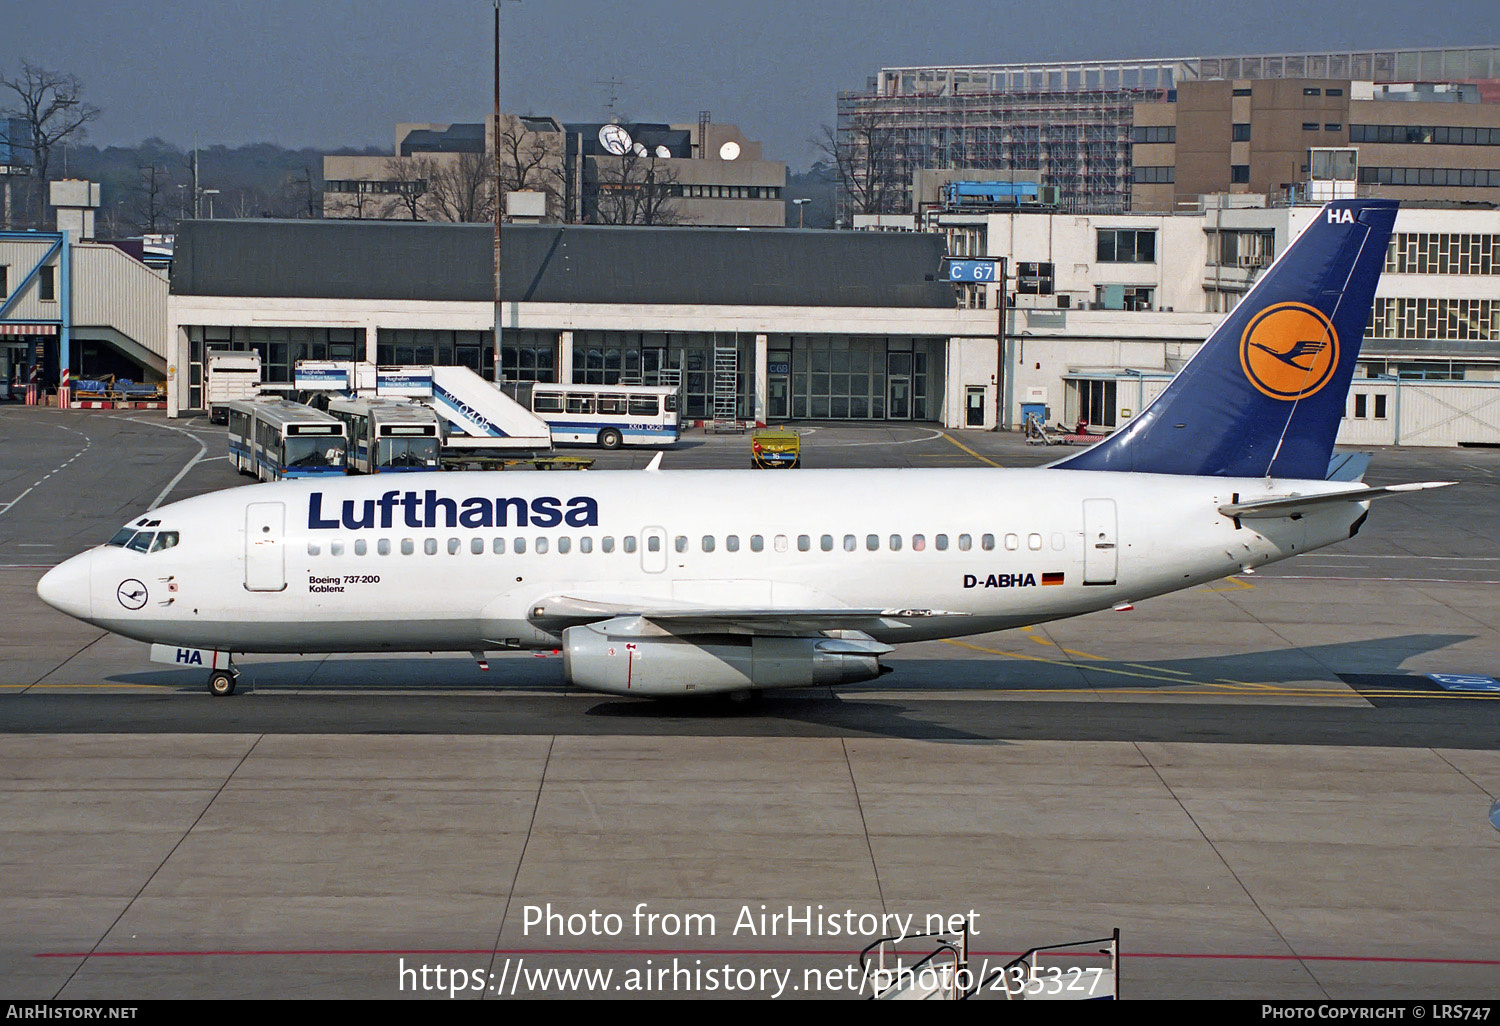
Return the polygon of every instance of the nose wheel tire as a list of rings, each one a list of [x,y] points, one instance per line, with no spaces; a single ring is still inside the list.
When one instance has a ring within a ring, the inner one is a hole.
[[[234,694],[237,674],[227,670],[216,670],[211,673],[208,682],[208,689],[211,694],[217,697],[226,697]]]

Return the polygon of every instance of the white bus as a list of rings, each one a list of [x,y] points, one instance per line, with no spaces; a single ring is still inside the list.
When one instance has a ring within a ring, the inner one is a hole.
[[[382,398],[330,399],[327,412],[344,424],[349,447],[347,468],[358,473],[385,473],[433,470],[440,468],[440,450],[442,442],[438,416],[430,407],[418,403]]]
[[[255,476],[265,481],[312,476],[342,474],[346,472],[346,441],[344,424],[334,417],[308,406],[282,399],[254,400],[227,403],[229,458],[239,472]]]
[[[620,385],[560,385],[534,383],[527,397],[523,388],[516,397],[549,426],[554,444],[583,444],[612,449],[625,445],[666,446],[679,441],[679,388],[666,386]]]

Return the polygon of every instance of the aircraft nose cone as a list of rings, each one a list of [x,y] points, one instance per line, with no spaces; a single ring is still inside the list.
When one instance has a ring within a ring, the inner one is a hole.
[[[88,621],[92,614],[91,589],[91,569],[93,558],[93,552],[87,552],[69,559],[50,570],[38,581],[37,594],[48,605],[78,619]]]

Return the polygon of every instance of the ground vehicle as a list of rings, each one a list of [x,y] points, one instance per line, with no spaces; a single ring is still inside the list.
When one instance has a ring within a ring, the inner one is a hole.
[[[429,407],[413,402],[376,398],[361,399],[333,399],[328,402],[328,413],[344,423],[349,447],[347,464],[350,471],[362,473],[404,472],[438,469],[440,465],[441,434],[437,414]]]
[[[239,400],[249,400],[255,397],[261,381],[261,357],[256,351],[211,350],[207,352],[204,364],[204,404],[212,422],[225,424],[227,403]]]
[[[523,389],[517,398],[548,425],[554,444],[596,444],[607,450],[627,445],[672,445],[680,438],[678,388],[665,386],[621,385],[556,385],[536,383],[527,396]]]
[[[226,404],[229,458],[239,472],[253,475],[264,481],[320,475],[341,475],[345,473],[347,443],[344,424],[336,418],[307,406],[280,399],[252,401],[236,401]]]
[[[777,468],[793,469],[800,466],[800,437],[796,431],[788,428],[767,428],[755,432],[751,439],[752,456],[751,463],[752,468],[772,469]]]

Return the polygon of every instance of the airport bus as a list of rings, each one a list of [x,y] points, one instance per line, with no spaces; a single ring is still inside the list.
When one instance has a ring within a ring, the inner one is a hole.
[[[554,444],[581,444],[613,449],[625,445],[662,446],[674,444],[679,438],[679,388],[670,386],[620,385],[558,385],[543,383],[528,384],[516,390],[515,398],[548,424]]]
[[[308,406],[282,399],[227,402],[229,458],[237,470],[265,481],[312,476],[346,473],[346,441],[344,424],[334,417]]]
[[[439,469],[442,440],[438,416],[432,408],[419,403],[382,398],[329,399],[327,413],[344,423],[348,444],[348,467],[350,471],[366,474],[421,471]]]

